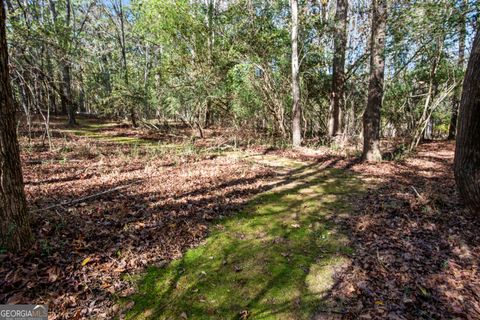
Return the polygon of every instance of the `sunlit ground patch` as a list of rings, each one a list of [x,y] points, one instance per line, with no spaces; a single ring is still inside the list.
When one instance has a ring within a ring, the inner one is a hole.
[[[326,170],[307,165],[304,170],[294,169],[294,173],[278,183],[276,188],[253,199],[242,212],[231,218],[217,222],[208,238],[198,247],[187,251],[181,259],[173,261],[165,268],[151,268],[144,274],[131,280],[138,284],[138,293],[123,302],[134,301],[134,307],[127,315],[127,319],[238,319],[243,317],[251,319],[309,319],[319,307],[328,307],[327,293],[333,287],[335,271],[348,262],[347,256],[351,251],[345,236],[331,220],[336,214],[348,214],[350,209],[345,200],[345,194],[360,191],[360,185],[355,177],[340,170]]]

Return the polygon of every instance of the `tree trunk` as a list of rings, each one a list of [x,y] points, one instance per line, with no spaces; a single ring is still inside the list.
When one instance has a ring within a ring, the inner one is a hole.
[[[460,104],[454,166],[455,178],[459,192],[466,204],[473,212],[480,213],[480,83],[479,79],[480,69],[480,32],[477,31],[470,56],[463,84],[463,91]]]
[[[384,56],[386,29],[387,11],[387,0],[373,0],[372,5],[372,9],[373,13],[372,18],[370,51],[371,49],[370,66],[370,71],[368,97],[367,106],[363,116],[363,134],[364,142],[362,159],[368,161],[381,161],[381,154],[379,146],[380,138],[380,113],[382,104],[384,77]]]
[[[66,61],[68,62],[64,62],[64,66],[62,67],[63,87],[63,96],[64,100],[62,100],[62,104],[65,103],[68,105],[66,107],[68,116],[68,125],[72,126],[77,124],[75,116],[76,108],[75,103],[72,98],[71,81],[71,71],[70,62]]]
[[[129,84],[129,80],[128,67],[126,53],[125,29],[124,22],[124,16],[122,0],[120,0],[119,3],[119,11],[120,25],[120,29],[121,35],[120,33],[121,40],[120,42],[121,46],[121,52],[124,70],[124,76],[125,84],[128,88]],[[135,110],[133,105],[129,106],[130,118],[132,125],[132,127],[136,128],[138,126],[137,123]]]
[[[82,68],[80,69],[79,78],[79,88],[78,107],[80,112],[85,113],[86,111],[85,104],[86,106],[85,100],[85,96],[84,83],[83,74],[84,72]]]
[[[425,128],[423,132],[423,140],[432,140],[433,138],[433,131],[434,125],[433,118],[430,116],[426,122]]]
[[[329,124],[329,136],[334,137],[341,133],[341,110],[344,109],[344,91],[345,75],[344,71],[346,46],[347,40],[347,26],[348,4],[348,0],[337,0],[337,5],[335,17],[334,48],[332,83],[331,102]]]
[[[71,24],[71,4],[70,0],[66,0],[66,13],[65,26],[67,30],[67,34],[63,34],[60,30],[55,27],[56,32],[65,51],[65,60],[62,59],[58,62],[61,66],[61,72],[62,88],[60,96],[61,104],[61,114],[68,114],[68,125],[76,125],[75,112],[75,105],[72,98],[71,79],[71,69],[69,53],[69,43],[71,39],[70,22]],[[49,5],[54,24],[57,25],[58,21],[58,15],[55,2],[50,0]]]
[[[300,99],[299,76],[298,42],[298,0],[291,0],[291,5],[292,25],[291,34],[292,56],[292,94],[293,98],[292,121],[292,143],[294,147],[300,146],[301,142],[301,110]]]
[[[459,69],[463,71],[464,65],[465,45],[466,33],[467,35],[466,29],[465,8],[467,4],[467,0],[464,0],[460,9],[459,37],[458,64]],[[452,106],[451,116],[449,128],[448,139],[452,141],[455,137],[457,124],[458,112],[459,99],[461,95],[461,85],[459,85],[453,97]]]
[[[65,61],[62,70],[63,81],[64,93],[65,99],[68,104],[67,106],[68,120],[68,124],[71,126],[77,124],[75,117],[76,107],[75,103],[72,98],[71,70],[71,64],[69,60],[70,56],[67,53],[67,61]],[[66,41],[71,42],[71,33],[70,29],[71,19],[71,0],[66,0],[66,25],[68,32],[66,36]],[[68,48],[68,44],[65,46]],[[67,52],[71,50],[67,49]]]
[[[0,25],[0,110],[0,246],[14,251],[29,247],[33,240],[24,191],[18,143],[16,134],[15,119],[15,108],[13,102],[12,90],[10,85],[8,65],[8,55],[6,39],[6,32],[4,2],[1,0]]]
[[[66,96],[65,95],[65,88],[66,87],[62,86],[62,90],[60,98],[60,107],[61,105],[60,113],[63,115],[67,115],[68,101]],[[63,80],[62,81],[63,83]]]

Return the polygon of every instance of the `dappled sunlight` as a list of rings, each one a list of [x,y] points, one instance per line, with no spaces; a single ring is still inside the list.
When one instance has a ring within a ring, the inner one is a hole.
[[[341,269],[346,267],[350,262],[350,260],[341,256],[333,257],[328,260],[320,260],[320,262],[315,264],[310,267],[310,271],[306,278],[306,282],[309,290],[313,293],[322,296],[327,295],[330,289],[334,286],[335,282],[334,274]]]
[[[311,167],[277,181],[278,187],[253,198],[241,213],[224,221],[219,221],[203,244],[186,252],[184,256],[164,268],[152,268],[145,274],[133,279],[138,285],[138,294],[124,301],[135,301],[135,307],[128,315],[128,319],[170,319],[185,316],[197,319],[222,318],[237,318],[244,312],[256,319],[309,319],[320,304],[328,304],[327,293],[334,283],[333,277],[336,271],[349,260],[344,255],[352,251],[345,242],[346,237],[324,217],[337,210],[344,211],[349,209],[344,205],[334,206],[335,201],[341,202],[343,193],[354,193],[360,190],[359,182],[352,175],[332,169],[321,170]],[[338,193],[330,195],[324,194],[325,189]]]

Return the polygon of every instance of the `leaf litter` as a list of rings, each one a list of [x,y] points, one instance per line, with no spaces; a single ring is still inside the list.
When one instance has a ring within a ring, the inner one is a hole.
[[[333,217],[333,222],[342,226],[354,250],[349,267],[336,274],[336,282],[329,294],[331,310],[320,310],[314,319],[476,319],[480,319],[480,276],[479,272],[480,250],[480,219],[466,209],[456,190],[453,169],[454,143],[437,141],[421,144],[416,153],[403,160],[377,163],[362,163],[356,158],[333,151],[301,149],[295,151],[262,149],[266,153],[305,161],[320,162],[329,167],[334,167],[352,171],[362,177],[367,188],[362,194],[349,197],[354,209],[351,215]]]
[[[0,303],[48,303],[51,319],[111,318],[133,306],[131,301],[121,306],[115,303],[118,297],[127,297],[136,292],[125,276],[142,270],[149,265],[165,266],[169,260],[180,257],[186,249],[199,245],[207,234],[209,223],[235,212],[252,196],[266,189],[275,174],[271,169],[247,162],[209,155],[151,154],[146,147],[135,153],[132,146],[72,135],[60,135],[53,141],[63,148],[52,151],[38,145],[22,153],[27,198],[33,214],[33,225],[36,241],[32,249],[22,254],[0,253]],[[349,267],[335,275],[336,283],[328,296],[336,311],[326,316],[320,311],[314,319],[480,319],[480,277],[478,271],[480,252],[479,220],[465,210],[456,190],[452,172],[454,144],[446,142],[423,144],[415,155],[402,161],[392,161],[376,164],[360,163],[351,157],[325,152],[320,153],[273,150],[276,155],[324,164],[353,171],[368,181],[366,193],[351,198],[354,210],[351,215],[331,217],[335,223],[343,226],[354,249]],[[137,181],[131,187],[108,193],[77,203],[71,201]],[[138,132],[114,126],[104,130],[106,134],[139,136]],[[36,211],[59,203],[67,204],[46,210]],[[158,139],[157,135],[147,134],[148,139]],[[249,317],[246,310],[240,317]],[[259,148],[265,155],[269,150]]]
[[[118,297],[128,297],[136,291],[125,277],[152,265],[161,266],[167,261],[180,257],[185,250],[198,245],[208,233],[208,225],[239,210],[247,199],[264,189],[273,172],[266,168],[230,158],[205,154],[153,154],[145,147],[138,154],[132,152],[133,145],[120,146],[110,142],[71,135],[53,141],[58,145],[67,144],[54,152],[35,144],[32,152],[24,151],[22,157],[26,193],[33,220],[32,224],[36,240],[34,246],[27,252],[19,254],[5,252],[0,254],[0,303],[44,303],[49,305],[49,319],[111,318],[131,307],[128,303],[120,308],[115,302]],[[127,188],[108,193],[102,192],[137,181],[138,182]],[[94,194],[100,195],[80,202],[74,200]],[[43,161],[31,161],[33,155]],[[89,146],[88,152],[82,149],[85,144]]]
[[[431,142],[421,145],[416,153],[402,161],[386,161],[374,164],[343,160],[335,162],[335,166],[350,170],[362,176],[368,182],[366,191],[359,196],[351,197],[353,213],[346,217],[334,217],[335,223],[341,224],[350,238],[350,242],[354,250],[350,267],[338,275],[338,280],[331,293],[331,298],[339,309],[344,319],[480,319],[480,275],[478,271],[480,258],[480,220],[466,210],[455,188],[453,173],[454,144],[450,142]]]

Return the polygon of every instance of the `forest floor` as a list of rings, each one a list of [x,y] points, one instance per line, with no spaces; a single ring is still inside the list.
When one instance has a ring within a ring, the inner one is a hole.
[[[30,142],[25,134],[21,136],[23,170],[27,196],[32,215],[36,242],[32,249],[22,255],[0,251],[0,303],[48,303],[50,319],[118,318],[144,319],[480,319],[480,277],[477,266],[480,259],[479,222],[464,209],[456,194],[452,172],[453,142],[433,142],[421,145],[416,154],[406,159],[375,164],[362,164],[355,157],[342,155],[328,149],[295,151],[251,144],[242,148],[231,148],[232,141],[210,132],[206,139],[192,139],[188,129],[173,128],[167,133],[131,129],[121,124],[81,118],[81,126],[72,129],[62,125],[64,119],[54,119],[52,126],[53,149],[40,143],[41,126],[34,127]]]

